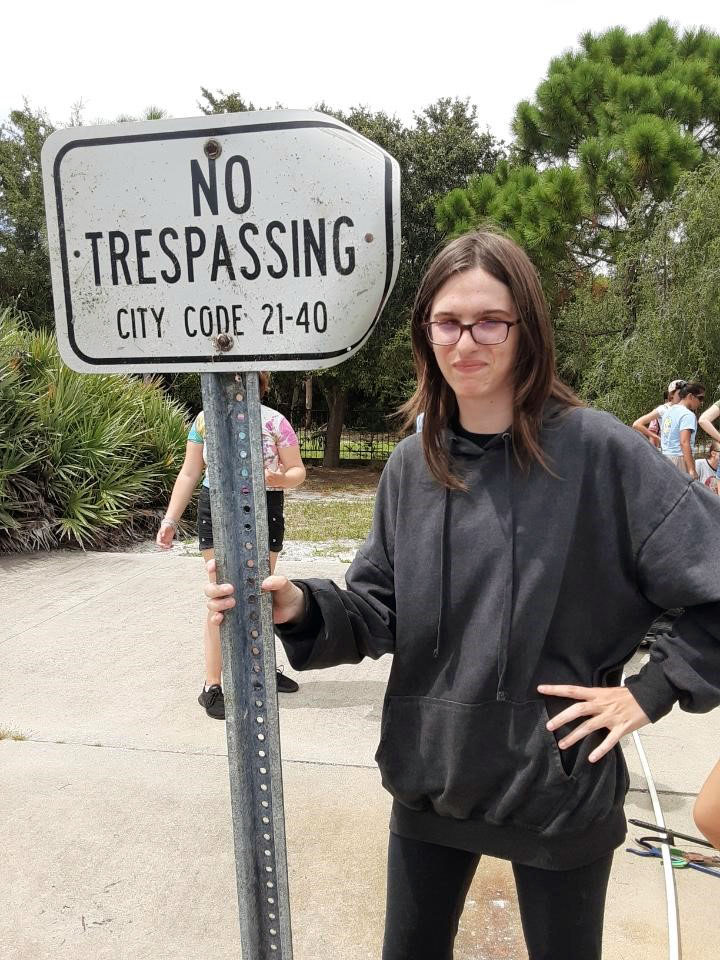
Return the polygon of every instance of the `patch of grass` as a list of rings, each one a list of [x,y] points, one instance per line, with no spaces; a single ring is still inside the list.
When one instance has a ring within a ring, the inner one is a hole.
[[[28,740],[27,736],[16,729],[0,726],[0,741],[4,740],[23,741]]]
[[[312,557],[323,558],[329,558],[336,559],[344,563],[351,563],[353,558],[340,555],[349,551],[346,543],[339,541],[334,541],[322,547],[316,547],[313,551]]]
[[[373,500],[347,501],[316,501],[288,500],[285,504],[286,538],[293,540],[305,541],[364,540],[371,527],[374,504]]]

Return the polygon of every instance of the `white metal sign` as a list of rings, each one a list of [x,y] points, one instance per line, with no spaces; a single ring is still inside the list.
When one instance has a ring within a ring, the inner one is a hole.
[[[331,366],[350,357],[368,338],[388,297],[397,273],[400,248],[399,169],[395,160],[375,144],[333,118],[315,112],[265,111],[56,131],[44,145],[42,159],[58,339],[64,362],[81,372],[300,370]]]

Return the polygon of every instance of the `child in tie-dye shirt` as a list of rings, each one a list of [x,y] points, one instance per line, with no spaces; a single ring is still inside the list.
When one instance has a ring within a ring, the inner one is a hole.
[[[285,473],[281,460],[280,451],[284,448],[299,447],[298,439],[290,423],[280,412],[261,404],[263,458],[266,474],[266,489],[284,489],[273,479],[273,475]],[[195,419],[188,434],[188,441],[203,444],[203,459],[207,464],[204,414],[202,410]],[[209,488],[209,471],[206,470],[202,485]]]
[[[276,561],[283,544],[284,530],[284,490],[299,486],[305,480],[305,471],[300,454],[297,436],[287,419],[274,409],[261,405],[263,457],[264,461],[269,539],[270,571],[274,572]],[[209,492],[210,480],[206,459],[206,437],[204,413],[200,411],[189,431],[185,460],[174,486],[170,502],[156,539],[158,545],[166,549],[172,545],[178,522],[191,498],[204,471],[203,483],[198,503],[198,526],[199,548],[206,561],[214,556],[211,509]],[[208,619],[204,627],[206,681],[198,700],[210,717],[221,719],[225,717],[224,700],[221,683],[221,650],[219,628]],[[295,692],[299,686],[290,678],[278,672],[277,682],[279,692]],[[260,396],[266,394],[270,374],[260,373]]]

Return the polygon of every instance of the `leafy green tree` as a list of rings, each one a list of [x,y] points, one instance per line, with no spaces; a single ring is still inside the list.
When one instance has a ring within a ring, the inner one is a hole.
[[[513,233],[538,263],[550,294],[567,293],[573,278],[588,269],[612,267],[628,231],[630,210],[649,235],[655,220],[683,173],[696,167],[704,155],[716,153],[720,142],[720,36],[703,29],[680,33],[662,18],[641,33],[632,34],[619,26],[596,36],[588,32],[580,38],[580,48],[554,58],[533,99],[519,103],[513,124],[515,139],[511,166],[502,166],[495,177],[474,179],[466,190],[449,195],[438,206],[438,225],[446,232],[457,233],[486,220],[494,220]]]
[[[0,125],[0,304],[14,303],[29,316],[36,327],[46,321],[52,313],[53,306],[47,245],[40,155],[43,143],[54,129],[44,112],[33,111],[26,101],[22,110],[11,111],[9,122]]]
[[[168,112],[159,106],[152,105],[145,108],[140,117],[128,114],[121,114],[117,117],[115,122],[132,122],[140,120],[145,121],[164,119],[169,117]]]
[[[590,209],[582,182],[576,171],[563,167],[539,171],[530,165],[512,166],[506,161],[500,161],[494,173],[473,177],[468,187],[452,191],[437,203],[437,228],[450,235],[457,236],[488,222],[501,227],[528,251],[542,278],[545,291],[551,303],[557,303],[574,287],[579,273],[589,258],[580,254]]]
[[[584,398],[629,422],[659,403],[668,382],[675,377],[700,380],[716,398],[720,389],[720,245],[717,227],[720,217],[720,160],[713,158],[681,179],[673,197],[662,212],[648,237],[641,217],[631,224],[614,276],[584,284],[557,322],[564,376],[574,380]],[[632,295],[628,298],[628,273],[632,274]]]
[[[240,94],[236,92],[226,93],[220,89],[215,93],[204,87],[201,87],[202,98],[198,103],[198,107],[204,115],[251,111],[258,109],[249,101],[243,100]]]

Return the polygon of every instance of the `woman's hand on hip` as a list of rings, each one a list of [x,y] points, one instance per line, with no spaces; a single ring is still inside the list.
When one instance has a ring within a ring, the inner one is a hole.
[[[567,723],[582,717],[589,717],[558,743],[560,749],[567,749],[589,734],[602,729],[610,731],[602,743],[589,755],[589,761],[595,763],[608,753],[626,735],[651,722],[627,687],[608,687],[592,688],[570,685],[539,685],[537,690],[545,696],[554,696],[578,701],[559,713],[548,722],[547,729],[553,731]]]
[[[263,581],[262,590],[271,594],[273,606],[273,622],[279,624],[302,619],[305,609],[305,600],[302,590],[283,576],[270,576]],[[212,558],[207,564],[209,582],[204,588],[211,621],[216,624],[222,623],[225,611],[233,608],[236,604],[233,584],[216,584],[216,561]]]

